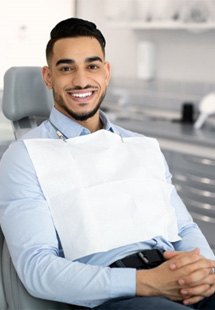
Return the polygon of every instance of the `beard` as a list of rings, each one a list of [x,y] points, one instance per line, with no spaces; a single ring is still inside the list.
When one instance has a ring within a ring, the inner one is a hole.
[[[85,121],[95,115],[99,109],[103,100],[104,100],[106,92],[105,92],[101,95],[95,108],[88,112],[77,113],[68,108],[65,103],[62,97],[53,89],[53,94],[54,100],[62,109],[66,114],[70,116],[77,121]],[[84,106],[84,103],[83,104]]]

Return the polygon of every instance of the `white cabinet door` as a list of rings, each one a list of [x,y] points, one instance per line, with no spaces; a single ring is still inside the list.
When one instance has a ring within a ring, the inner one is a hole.
[[[3,75],[8,68],[14,66],[29,66],[37,65],[42,66],[46,63],[45,58],[45,49],[51,29],[61,20],[74,16],[74,0],[1,0],[0,5],[0,36],[1,40],[0,59],[0,90],[3,86]]]

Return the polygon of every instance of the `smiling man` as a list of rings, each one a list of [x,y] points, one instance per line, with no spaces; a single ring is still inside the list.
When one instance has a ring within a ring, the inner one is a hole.
[[[215,257],[206,240],[190,215],[171,182],[171,176],[157,141],[114,125],[100,109],[110,78],[110,65],[105,59],[105,39],[94,23],[76,18],[70,18],[57,24],[51,32],[51,37],[46,49],[47,65],[42,70],[44,82],[53,92],[54,103],[49,119],[11,145],[0,162],[0,221],[14,265],[20,279],[29,293],[38,298],[66,303],[73,309],[122,310],[149,310],[157,307],[161,309],[182,310],[191,307],[195,309],[214,309],[215,305]]]
[[[110,67],[109,63],[105,61],[105,54],[104,47],[105,41],[102,35],[99,33],[99,40],[93,36],[82,36],[61,38],[59,41],[52,40],[48,45],[46,51],[48,66],[43,68],[43,74],[46,85],[53,90],[53,92],[55,103],[55,108],[59,111],[78,122],[83,122],[81,123],[93,132],[98,129],[102,128],[102,126],[99,115],[99,108],[105,96],[110,77]]]

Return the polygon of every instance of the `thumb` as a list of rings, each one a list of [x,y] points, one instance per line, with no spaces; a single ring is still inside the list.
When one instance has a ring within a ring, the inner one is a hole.
[[[168,260],[178,255],[179,255],[180,252],[174,251],[165,251],[163,254],[164,258],[167,260]]]

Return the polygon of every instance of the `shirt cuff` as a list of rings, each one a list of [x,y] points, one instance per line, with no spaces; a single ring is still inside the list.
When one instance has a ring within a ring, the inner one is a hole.
[[[126,296],[131,297],[135,296],[136,292],[136,269],[130,268],[111,268],[111,298],[116,298]]]

